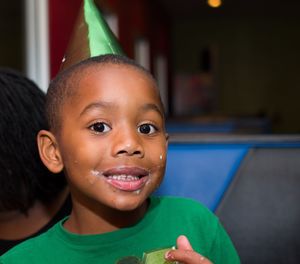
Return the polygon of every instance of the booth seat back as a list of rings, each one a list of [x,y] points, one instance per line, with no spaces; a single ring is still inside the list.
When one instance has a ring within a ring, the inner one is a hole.
[[[167,161],[167,165],[165,177],[163,182],[156,194],[159,195],[170,195],[187,197],[195,199],[199,201],[213,211],[216,209],[225,191],[226,191],[242,161],[247,153],[249,148],[248,146],[228,145],[205,145],[194,143],[196,144],[178,144],[174,143],[169,145]]]
[[[171,195],[189,197],[198,200],[216,213],[225,227],[237,249],[243,263],[283,263],[287,264],[300,263],[300,137],[296,136],[262,136],[216,136],[210,137],[182,135],[170,141],[165,179],[161,187],[157,190],[156,195]]]

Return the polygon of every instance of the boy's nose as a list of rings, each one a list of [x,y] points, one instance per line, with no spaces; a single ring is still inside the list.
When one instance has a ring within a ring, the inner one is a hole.
[[[143,157],[144,155],[144,151],[142,143],[142,140],[139,135],[137,131],[127,131],[123,130],[115,136],[115,143],[113,148],[113,152],[114,156],[134,156]]]

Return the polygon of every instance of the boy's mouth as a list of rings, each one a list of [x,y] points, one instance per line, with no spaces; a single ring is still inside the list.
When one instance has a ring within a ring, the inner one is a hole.
[[[130,192],[138,191],[139,190],[144,186],[148,179],[149,173],[147,170],[137,167],[118,167],[120,168],[115,168],[107,170],[108,171],[103,172],[103,176],[105,176],[108,183],[114,187],[120,190]]]

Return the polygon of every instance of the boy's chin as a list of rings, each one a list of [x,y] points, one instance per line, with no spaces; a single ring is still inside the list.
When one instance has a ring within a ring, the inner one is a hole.
[[[148,203],[148,196],[139,196],[139,195],[136,197],[127,197],[119,198],[115,200],[112,206],[113,208],[119,211],[126,212],[131,212],[137,210],[143,210]]]

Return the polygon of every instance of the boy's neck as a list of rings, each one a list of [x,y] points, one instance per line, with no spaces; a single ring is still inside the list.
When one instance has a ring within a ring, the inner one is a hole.
[[[138,208],[132,211],[120,211],[109,208],[103,208],[93,209],[84,207],[80,204],[75,203],[75,207],[73,201],[73,209],[71,214],[68,220],[64,224],[64,226],[69,232],[79,234],[100,234],[114,231],[122,228],[129,227],[135,225],[138,221],[142,219],[147,211],[149,204],[149,198]]]

